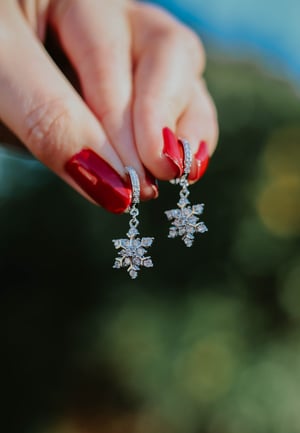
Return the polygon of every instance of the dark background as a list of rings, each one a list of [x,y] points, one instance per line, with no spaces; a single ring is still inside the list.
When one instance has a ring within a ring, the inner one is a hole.
[[[30,157],[3,147],[0,160],[0,381],[2,400],[0,411],[0,430],[9,433],[266,433],[296,433],[300,431],[300,163],[300,106],[296,88],[282,79],[273,77],[254,64],[210,55],[206,78],[218,109],[221,135],[218,149],[204,178],[191,188],[191,198],[206,205],[203,217],[210,231],[196,240],[192,249],[186,249],[181,241],[167,239],[168,225],[163,210],[174,208],[179,189],[167,183],[160,183],[160,199],[140,205],[142,234],[157,238],[151,252],[156,267],[143,270],[137,280],[131,281],[125,271],[112,270],[115,252],[111,239],[124,236],[129,217],[112,215],[90,204]]]

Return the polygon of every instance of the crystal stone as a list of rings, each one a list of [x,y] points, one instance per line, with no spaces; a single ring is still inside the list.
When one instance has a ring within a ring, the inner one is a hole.
[[[128,232],[127,235],[130,237],[134,236],[140,233],[138,231],[135,227],[131,227]]]
[[[121,239],[119,239],[111,241],[113,242],[116,249],[117,249],[121,247]]]
[[[132,242],[132,244],[134,248],[138,248],[141,244],[141,240],[139,239],[133,239]]]
[[[194,214],[199,215],[203,213],[204,205],[202,204],[198,204],[196,205],[195,205],[192,207],[193,211]]]
[[[198,233],[204,233],[208,231],[208,230],[204,223],[199,223],[199,224],[196,229]]]
[[[134,257],[132,261],[133,264],[137,266],[140,266],[142,262],[141,260],[142,259],[138,257]]]
[[[143,247],[150,247],[152,245],[154,238],[148,237],[144,237],[146,238],[142,238],[141,243]]]
[[[173,229],[175,228],[170,228],[169,234],[169,238],[173,238],[177,237],[177,230]]]
[[[186,233],[194,233],[195,229],[193,226],[189,225],[188,225],[185,230]]]
[[[172,220],[174,217],[172,209],[171,211],[165,211],[165,215],[167,216],[168,220]]]
[[[153,267],[153,263],[151,259],[152,258],[146,258],[144,261],[143,265],[147,268]]]
[[[124,265],[127,266],[131,265],[131,259],[129,257],[125,257],[123,261]]]
[[[189,239],[184,239],[185,244],[187,247],[191,247],[193,243],[193,240]]]
[[[145,254],[146,250],[142,247],[140,247],[136,250],[136,254],[141,257]]]
[[[189,224],[193,225],[197,223],[198,219],[199,218],[195,216],[191,216],[189,219]]]
[[[181,210],[179,209],[175,209],[173,212],[174,218],[179,218],[181,215]]]
[[[184,208],[182,211],[183,215],[185,216],[189,216],[191,213],[191,209],[189,208]]]
[[[114,269],[120,269],[121,267],[121,263],[117,258],[113,266]]]
[[[138,274],[135,270],[130,270],[129,273],[130,277],[133,279],[137,278]]]
[[[185,206],[189,204],[189,200],[186,198],[182,197],[182,199],[181,197],[178,203],[179,206],[182,207],[180,206]]]

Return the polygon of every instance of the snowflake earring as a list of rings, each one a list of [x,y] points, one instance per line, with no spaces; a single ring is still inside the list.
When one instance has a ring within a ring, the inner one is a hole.
[[[188,178],[192,164],[192,155],[189,142],[184,139],[179,139],[179,140],[183,147],[184,157],[184,172],[181,178],[180,178],[170,182],[181,185],[180,198],[177,204],[178,208],[166,211],[164,211],[169,221],[172,221],[168,237],[171,238],[181,237],[187,247],[191,247],[193,244],[195,234],[200,233],[204,233],[208,230],[204,222],[199,222],[199,217],[197,217],[203,213],[204,204],[191,205],[191,204],[188,198],[190,192],[188,188],[189,186]]]
[[[127,233],[128,239],[121,239],[113,240],[114,245],[118,252],[118,257],[116,257],[113,268],[118,269],[123,268],[127,268],[127,271],[132,279],[136,278],[141,267],[149,268],[154,266],[150,256],[144,256],[147,252],[146,248],[151,247],[154,239],[153,237],[148,237],[138,238],[139,232],[137,228],[139,224],[138,218],[139,212],[137,206],[140,200],[140,185],[138,176],[135,170],[131,167],[125,167],[129,175],[133,192],[132,204],[129,211],[131,218],[129,222],[130,229]]]

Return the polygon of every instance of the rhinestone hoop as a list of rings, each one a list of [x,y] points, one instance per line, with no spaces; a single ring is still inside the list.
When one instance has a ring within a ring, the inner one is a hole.
[[[150,256],[144,256],[147,252],[147,248],[151,247],[154,240],[154,237],[148,237],[138,238],[139,232],[137,228],[139,224],[138,215],[139,217],[139,211],[137,207],[140,201],[140,182],[137,173],[133,167],[125,167],[129,175],[132,187],[132,204],[129,211],[131,218],[129,222],[129,229],[127,233],[128,239],[121,239],[113,240],[114,246],[119,251],[114,263],[113,268],[118,269],[123,268],[127,268],[127,271],[132,279],[137,278],[139,269],[142,267],[149,268],[154,266]]]
[[[171,238],[181,237],[186,246],[190,248],[193,244],[196,233],[204,233],[208,230],[204,222],[199,222],[199,218],[198,216],[202,214],[204,209],[204,204],[191,205],[188,197],[190,194],[188,177],[190,173],[192,165],[192,154],[189,142],[185,139],[181,138],[179,140],[183,147],[184,157],[184,172],[181,178],[176,179],[173,183],[179,184],[181,187],[179,200],[177,204],[178,208],[166,211],[165,212],[166,215],[171,224],[168,237]]]

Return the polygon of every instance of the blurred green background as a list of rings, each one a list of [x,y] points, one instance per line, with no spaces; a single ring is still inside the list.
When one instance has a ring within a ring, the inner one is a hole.
[[[300,433],[300,112],[299,89],[278,76],[274,77],[253,62],[234,61],[211,52],[205,79],[218,107],[221,134],[218,148],[205,177],[191,188],[191,199],[207,204],[203,218],[210,231],[195,241],[193,249],[186,249],[181,241],[167,239],[168,224],[162,212],[175,206],[179,188],[161,182],[159,200],[141,205],[141,233],[157,237],[151,252],[156,267],[142,271],[137,280],[131,281],[125,271],[111,270],[115,254],[111,239],[123,236],[127,229],[128,217],[111,215],[84,200],[37,162],[3,147],[0,160],[0,211],[1,286],[0,290],[1,380],[1,431],[12,433]]]

